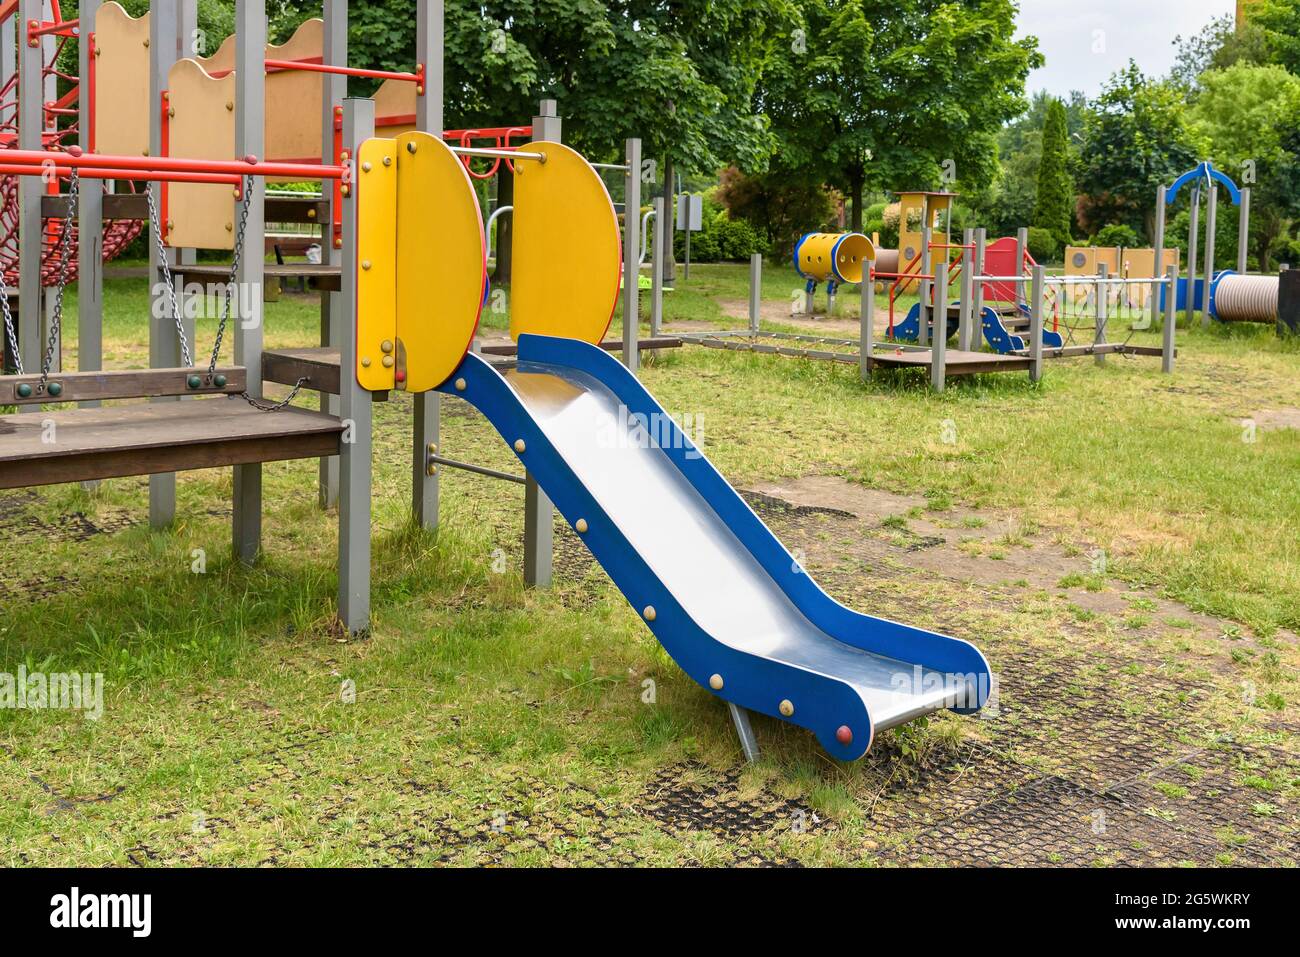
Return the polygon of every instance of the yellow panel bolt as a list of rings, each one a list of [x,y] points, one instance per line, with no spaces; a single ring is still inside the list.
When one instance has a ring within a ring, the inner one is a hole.
[[[315,219],[317,215],[315,208],[311,208],[307,210],[307,215],[309,219]]]
[[[654,621],[656,618],[656,609],[652,606],[646,606],[642,613],[645,620],[648,621]]]
[[[575,524],[575,528],[578,533],[582,534],[588,532],[588,524],[585,519],[579,518]]]
[[[722,690],[724,686],[722,675],[714,673],[710,678],[709,683],[710,688],[716,691]]]
[[[428,475],[432,476],[437,474],[437,465],[431,462],[426,469]]]
[[[351,192],[350,186],[347,184],[343,184],[341,188],[341,194],[346,197],[350,196]]]
[[[233,112],[235,107],[234,101],[226,101],[225,107],[228,112]]]
[[[393,352],[393,341],[386,339],[381,342],[381,351],[386,354]]]
[[[367,357],[363,357],[361,360],[361,364],[363,368],[368,368],[371,366],[372,362],[371,358]]]
[[[515,451],[520,454],[524,453],[526,449],[526,445],[524,440],[521,437],[520,439],[516,439],[513,446]]]
[[[369,260],[363,260],[361,264],[363,270],[370,270],[372,267],[372,262]]]
[[[373,165],[369,162],[362,163],[362,171],[367,173],[371,171]]]
[[[228,222],[224,225],[227,232],[233,232],[233,223]]]
[[[386,167],[390,167],[393,161],[391,156],[385,155],[383,158],[383,165]]]
[[[428,451],[431,455],[437,452],[437,444],[432,442],[428,444]]]
[[[459,378],[455,380],[454,386],[457,391],[463,391],[467,388],[467,384],[465,378]]]
[[[794,704],[788,699],[783,699],[779,705],[779,711],[781,715],[788,718],[794,714]]]
[[[394,359],[392,355],[387,355],[382,358],[382,365],[386,368],[392,368],[394,364]]]
[[[416,153],[417,149],[417,144],[413,141],[408,141],[406,145],[407,151],[412,154]]]

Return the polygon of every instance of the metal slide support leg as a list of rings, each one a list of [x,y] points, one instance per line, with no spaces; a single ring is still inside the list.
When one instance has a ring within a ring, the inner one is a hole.
[[[78,371],[94,371],[102,369],[102,322],[103,306],[102,225],[103,189],[96,188],[80,191],[78,199],[78,233],[80,238],[78,268]],[[80,0],[79,13],[81,37],[85,38],[94,32],[100,0]],[[92,97],[82,96],[78,104],[80,130],[91,130]],[[90,76],[92,53],[89,43],[84,40],[79,43],[79,76]],[[97,408],[102,404],[96,400],[80,403],[81,408]],[[97,481],[82,482],[82,488],[89,490],[99,485]],[[86,134],[82,134],[82,141],[86,143]]]
[[[1245,274],[1247,270],[1247,262],[1251,190],[1248,186],[1240,189],[1240,202],[1238,232],[1238,243],[1236,271],[1240,274]],[[1157,260],[1157,270],[1160,264]]]
[[[747,762],[752,763],[757,761],[760,756],[759,746],[751,724],[748,710],[728,701],[727,706],[740,741],[743,752]]]
[[[1164,255],[1164,240],[1166,213],[1166,205],[1167,189],[1163,185],[1157,188],[1153,242],[1154,250],[1154,266],[1153,273],[1158,278],[1162,271],[1162,263]],[[1132,328],[1138,330],[1150,328],[1159,314],[1159,299],[1151,303],[1149,315],[1143,319],[1133,323]]]
[[[972,320],[976,313],[972,301],[974,250],[973,252],[974,229],[968,228],[963,231],[961,258],[962,265],[959,297],[960,301],[959,318],[958,349],[969,352],[973,339]]]
[[[236,0],[236,156],[265,156],[265,72],[263,63],[267,38],[266,0]],[[250,396],[262,397],[262,381],[265,179],[254,176],[247,220],[245,255],[240,259],[236,282],[248,309],[233,330],[235,363],[250,370],[247,387]],[[262,524],[262,464],[235,465],[232,528],[234,552],[238,562],[254,563],[260,553]]]
[[[419,527],[430,530],[437,528],[439,519],[439,473],[429,473],[427,457],[431,449],[437,449],[440,442],[440,393],[430,391],[413,395],[413,428],[411,462],[412,496],[412,518]],[[423,96],[417,96],[416,127],[439,136],[444,128],[444,0],[418,0],[416,17],[417,62],[424,64],[426,88]]]
[[[322,63],[329,65],[347,66],[347,32],[348,0],[324,0]],[[321,154],[323,162],[334,163],[334,134],[336,111],[341,109],[346,92],[346,78],[325,73],[322,77]],[[340,340],[343,315],[340,292],[321,291],[320,341],[322,346],[337,345]],[[331,266],[340,266],[342,262],[342,249],[335,245],[332,225],[335,217],[333,190],[327,181],[321,189],[328,213],[321,224],[321,262]],[[318,478],[318,501],[322,510],[337,506],[339,493],[339,460],[336,455],[319,459]],[[322,392],[319,397],[321,411],[339,416],[339,397]]]
[[[870,377],[872,365],[871,360],[874,338],[874,317],[875,313],[874,298],[874,277],[875,259],[863,263],[863,282],[860,288],[861,301],[860,312],[860,351],[859,372],[863,381],[867,381]]]
[[[1018,276],[1023,274],[1028,248],[1028,227],[1021,227],[1017,230],[1015,256],[1015,265],[1011,273]],[[1024,296],[1024,284],[1015,284],[1016,301],[1018,306],[1023,305],[1025,301]]]
[[[761,320],[761,297],[762,253],[751,253],[749,280],[750,284],[749,295],[749,309],[748,314],[750,335],[756,337],[759,332]]]
[[[625,174],[623,254],[623,362],[635,374],[639,367],[639,250],[641,140],[634,138],[626,140],[625,162],[628,168]]]
[[[973,314],[972,321],[971,340],[965,348],[973,350],[983,341],[983,311],[984,283],[979,277],[984,275],[985,265],[985,254],[987,243],[987,233],[985,228],[977,228],[975,235],[975,247],[972,267],[974,272],[971,288],[971,298]]]
[[[1211,321],[1211,301],[1210,292],[1214,275],[1215,246],[1217,226],[1217,206],[1218,186],[1217,182],[1212,182],[1209,189],[1206,217],[1204,257],[1204,283],[1202,327],[1209,328]]]
[[[553,505],[531,474],[527,472],[525,487],[525,535],[524,578],[525,584],[531,587],[544,588],[551,587],[553,572]]]
[[[931,305],[931,297],[932,281],[928,279],[921,279],[918,284],[919,304],[918,317],[919,321],[918,342],[919,346],[929,346],[930,328],[935,312]],[[922,229],[922,254],[920,273],[924,275],[933,275],[933,256],[931,248],[932,232],[928,225]],[[900,262],[900,269],[905,265]]]
[[[156,107],[149,110],[150,155],[161,155],[162,134],[160,109],[156,105],[161,103],[161,93],[167,86],[169,70],[177,58],[178,13],[177,4],[153,2],[150,6],[150,104]],[[163,256],[167,257],[169,266],[174,267],[179,262],[176,250],[159,250],[155,242],[149,241],[149,256],[152,311],[149,326],[149,365],[155,368],[181,366],[183,361],[173,318],[168,314],[161,270]],[[174,472],[149,475],[149,525],[156,529],[168,526],[175,520],[176,478]],[[154,190],[157,206],[161,209],[160,192],[164,185],[155,181],[147,187]],[[178,396],[154,397],[151,402],[160,403],[180,401]],[[160,226],[166,235],[165,223]],[[151,223],[145,229],[154,229]]]
[[[340,622],[349,636],[369,631],[370,619],[372,433],[372,395],[357,382],[357,347],[355,326],[349,322],[342,325],[340,340],[340,408],[345,428],[341,445],[340,466],[338,585],[338,611]],[[343,200],[343,268],[340,294],[345,315],[356,315],[358,239],[355,192]],[[360,143],[374,134],[375,107],[372,99],[345,98],[343,120],[343,145],[354,154]]]
[[[1187,278],[1186,315],[1189,329],[1193,327],[1197,313],[1196,304],[1197,269],[1199,246],[1200,189],[1198,185],[1191,192],[1190,222],[1189,227]]]
[[[933,317],[933,336],[931,364],[931,384],[935,392],[943,392],[946,386],[946,362],[948,315],[948,272],[947,249],[943,256],[936,260]]]
[[[524,512],[524,582],[527,587],[549,588],[553,575],[553,524],[554,506],[530,474],[526,474]],[[538,115],[533,118],[534,140],[561,142],[562,129],[555,99],[545,99],[540,102]],[[638,250],[634,228],[632,246],[624,246],[624,282],[627,283],[627,249]],[[634,254],[632,264],[634,289],[637,272],[637,265]],[[639,197],[639,177],[632,177],[629,182],[635,181]],[[640,166],[638,140],[636,168]],[[636,327],[633,323],[633,342],[636,342]],[[627,316],[624,316],[626,337]]]
[[[1095,323],[1094,344],[1099,345],[1106,343],[1106,332],[1108,312],[1108,267],[1106,263],[1099,263],[1097,269],[1097,282],[1095,300]],[[1105,365],[1106,357],[1104,353],[1097,353],[1095,357],[1095,364],[1099,366]]]
[[[663,321],[663,275],[662,268],[663,246],[663,232],[658,226],[664,215],[664,197],[656,197],[653,202],[654,209],[651,228],[652,236],[651,278],[652,282],[651,301],[651,336],[659,336]]]
[[[1032,273],[1030,312],[1031,321],[1030,336],[1030,356],[1031,360],[1030,377],[1032,382],[1040,382],[1043,371],[1043,301],[1045,270],[1044,266],[1034,266]]]
[[[1170,264],[1165,273],[1167,279],[1165,303],[1162,354],[1162,372],[1172,374],[1174,367],[1176,327],[1176,303],[1175,292],[1178,274],[1178,267]]]

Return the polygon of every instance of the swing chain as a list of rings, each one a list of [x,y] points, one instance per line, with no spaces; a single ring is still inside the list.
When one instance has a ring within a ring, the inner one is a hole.
[[[59,342],[65,289],[69,279],[69,262],[71,247],[72,224],[77,213],[79,186],[79,171],[74,167],[70,174],[67,198],[67,212],[59,242],[60,267],[48,338],[42,364],[40,381],[37,387],[37,394],[45,393],[49,376],[52,369],[55,350]]]
[[[276,412],[288,407],[297,396],[305,384],[309,381],[309,377],[303,376],[298,379],[288,395],[278,403],[268,403],[258,399],[246,391],[242,392],[241,396],[252,406],[259,411],[266,412]]]
[[[3,319],[9,348],[9,352],[16,374],[23,375],[24,370],[9,299],[9,288],[5,280],[2,269],[0,269],[0,307],[3,311]]]
[[[219,358],[220,352],[231,311],[231,303],[244,250],[247,225],[254,187],[254,177],[250,174],[245,177],[240,215],[232,256],[230,272],[222,297],[222,311],[205,379],[206,384],[211,385]]]
[[[193,360],[188,339],[185,333],[172,277],[168,255],[163,239],[152,183],[145,190],[147,208],[154,236],[160,270],[168,298],[181,350],[182,365],[186,368],[193,367]]]

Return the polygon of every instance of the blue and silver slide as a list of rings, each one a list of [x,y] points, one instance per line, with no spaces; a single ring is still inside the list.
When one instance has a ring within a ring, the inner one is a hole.
[[[826,595],[633,375],[615,357],[583,341],[525,334],[519,337],[517,369],[502,374],[472,352],[439,390],[470,402],[488,418],[675,661],[704,688],[732,704],[807,727],[834,758],[853,761],[866,753],[877,732],[945,708],[968,714],[986,703],[992,678],[986,658],[969,642],[855,612]]]

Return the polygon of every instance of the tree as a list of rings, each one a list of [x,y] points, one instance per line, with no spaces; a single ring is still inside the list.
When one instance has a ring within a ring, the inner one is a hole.
[[[1241,62],[1261,64],[1269,61],[1268,41],[1264,30],[1257,24],[1249,20],[1238,26],[1234,13],[1226,13],[1212,19],[1200,32],[1187,37],[1177,36],[1174,41],[1176,52],[1174,65],[1170,72],[1170,81],[1189,91],[1198,90],[1200,76],[1208,70],[1223,69]]]
[[[1042,136],[1041,158],[1037,178],[1037,201],[1033,218],[1033,225],[1047,230],[1062,247],[1071,244],[1071,212],[1074,204],[1073,187],[1069,170],[1070,154],[1065,107],[1055,99],[1048,108]]]
[[[1201,92],[1192,109],[1191,119],[1210,145],[1209,154],[1216,166],[1252,189],[1251,218],[1251,241],[1262,270],[1269,269],[1274,249],[1290,227],[1291,219],[1300,203],[1300,182],[1291,171],[1295,158],[1286,146],[1300,128],[1300,79],[1278,66],[1259,66],[1241,63],[1224,70],[1210,70],[1200,77]]]
[[[1090,233],[1106,223],[1127,223],[1151,236],[1154,225],[1154,196],[1159,185],[1166,185],[1196,164],[1203,152],[1204,141],[1189,124],[1183,91],[1170,82],[1147,79],[1133,61],[1110,78],[1085,121],[1076,181],[1082,193],[1077,210],[1081,227]]]
[[[803,181],[824,182],[844,190],[852,204],[852,228],[861,229],[864,189],[930,188],[989,182],[997,171],[996,138],[1001,125],[1025,110],[1024,85],[1029,71],[1042,63],[1033,38],[1014,40],[1016,5],[1010,0],[891,0],[795,0],[788,39],[774,45],[758,88],[756,108],[770,117],[780,144],[772,165]]]
[[[1247,23],[1262,31],[1270,62],[1281,65],[1294,74],[1300,75],[1300,0],[1258,0],[1247,7]]]
[[[756,174],[744,174],[733,166],[722,171],[717,198],[733,218],[749,221],[762,232],[768,249],[775,254],[786,256],[800,234],[829,225],[834,212],[834,194],[825,185],[813,182],[800,182],[781,172],[772,171]]]

